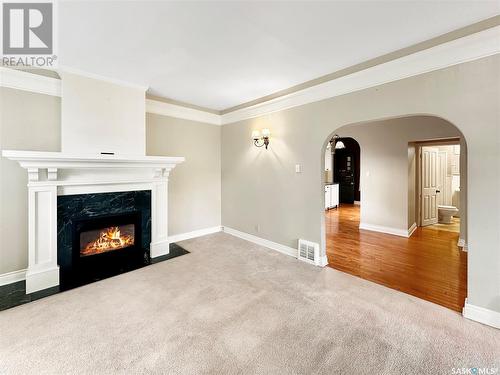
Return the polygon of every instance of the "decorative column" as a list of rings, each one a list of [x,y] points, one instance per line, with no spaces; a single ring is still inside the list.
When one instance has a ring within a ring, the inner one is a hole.
[[[150,255],[153,258],[169,254],[168,227],[168,179],[170,168],[157,168],[154,173],[154,179],[152,183],[151,202],[151,213],[152,235],[150,247]]]
[[[59,267],[57,263],[57,186],[50,184],[44,184],[39,181],[40,170],[36,168],[29,168],[28,173],[29,182],[28,185],[28,219],[29,223],[28,228],[28,268],[26,274],[26,293],[30,293],[59,285]],[[47,173],[47,180],[57,180],[57,169],[52,168]]]

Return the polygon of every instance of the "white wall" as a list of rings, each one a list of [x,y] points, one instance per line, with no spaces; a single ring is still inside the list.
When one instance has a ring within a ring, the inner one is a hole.
[[[134,155],[145,155],[145,93],[143,89],[129,87],[68,73],[61,73],[62,83],[62,151],[69,153],[90,153],[113,152],[117,154]]]
[[[333,159],[332,155],[331,148],[327,148],[325,151],[324,165],[325,167],[325,182],[330,183],[334,182],[333,181]]]
[[[408,197],[407,226],[409,230],[414,224],[416,225],[418,224],[417,215],[417,210],[416,206],[417,202],[416,175],[416,148],[414,144],[409,144],[408,147]]]

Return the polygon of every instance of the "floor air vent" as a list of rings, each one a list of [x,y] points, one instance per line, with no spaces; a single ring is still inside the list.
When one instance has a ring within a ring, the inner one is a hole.
[[[319,257],[319,244],[305,240],[299,239],[298,250],[298,259],[318,266],[320,262]]]

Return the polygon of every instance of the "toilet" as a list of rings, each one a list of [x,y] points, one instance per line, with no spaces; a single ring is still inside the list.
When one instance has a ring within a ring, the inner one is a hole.
[[[451,222],[452,216],[458,213],[458,209],[454,206],[439,205],[438,208],[438,219],[439,223],[450,224]]]

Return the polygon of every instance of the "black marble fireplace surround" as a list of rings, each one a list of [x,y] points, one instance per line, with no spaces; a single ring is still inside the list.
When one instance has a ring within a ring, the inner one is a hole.
[[[59,196],[57,203],[58,231],[58,262],[60,269],[60,288],[64,290],[73,287],[128,271],[139,267],[149,260],[149,250],[151,239],[151,190],[139,191]],[[85,257],[79,257],[79,234],[84,229],[103,228],[120,224],[134,224],[136,244],[128,248]]]

